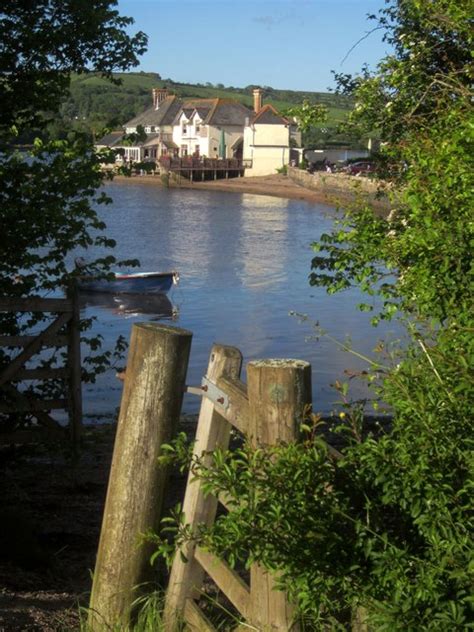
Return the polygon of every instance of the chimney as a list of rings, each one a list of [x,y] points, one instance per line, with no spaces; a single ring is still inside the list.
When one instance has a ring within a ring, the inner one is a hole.
[[[256,114],[261,110],[262,106],[262,90],[259,88],[257,88],[253,90],[254,110]]]
[[[168,97],[168,89],[165,87],[161,88],[155,88],[152,90],[153,106],[156,111],[159,108],[161,103]]]

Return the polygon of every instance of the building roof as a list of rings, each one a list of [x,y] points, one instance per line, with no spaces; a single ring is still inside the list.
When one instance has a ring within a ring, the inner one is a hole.
[[[179,118],[183,111],[189,120],[196,111],[204,125],[223,126],[230,125],[243,126],[247,117],[251,114],[251,111],[245,106],[239,102],[231,99],[213,98],[215,99],[193,99],[184,101],[181,108],[178,112],[175,121]]]
[[[206,120],[206,124],[219,125],[237,125],[242,126],[245,124],[245,120],[251,112],[248,108],[238,101],[227,99],[222,99],[218,98],[215,107]]]
[[[120,141],[124,135],[123,130],[118,131],[113,131],[107,134],[94,143],[98,146],[103,145],[108,147],[112,147]]]
[[[152,106],[126,123],[123,127],[136,127],[140,125],[144,127],[149,126],[171,125],[173,122],[175,117],[182,105],[182,101],[178,99],[174,94],[165,98],[161,103],[158,109],[156,109]]]
[[[252,124],[269,124],[288,125],[289,123],[288,119],[279,114],[277,110],[270,104],[266,104],[266,105],[262,107],[258,113],[253,116],[252,120]]]

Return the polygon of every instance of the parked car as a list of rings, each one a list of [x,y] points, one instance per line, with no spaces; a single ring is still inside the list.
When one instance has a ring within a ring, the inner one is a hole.
[[[325,162],[322,160],[318,161],[316,161],[310,162],[307,168],[307,172],[311,174],[312,174],[318,171],[324,171],[325,169]]]
[[[374,165],[370,162],[365,161],[361,161],[350,164],[345,168],[345,172],[351,175],[363,175],[374,172]]]

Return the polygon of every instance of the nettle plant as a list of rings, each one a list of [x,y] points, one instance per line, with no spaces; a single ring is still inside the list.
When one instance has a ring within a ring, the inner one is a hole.
[[[363,133],[376,129],[384,143],[382,154],[384,172],[396,192],[389,217],[377,217],[370,208],[360,207],[346,212],[338,224],[316,244],[310,283],[336,293],[354,285],[382,299],[381,313],[373,314],[374,322],[400,315],[406,324],[407,342],[396,353],[396,359],[384,367],[373,365],[366,376],[376,399],[390,410],[390,424],[374,428],[359,407],[345,404],[344,413],[333,425],[304,427],[301,443],[254,450],[246,445],[235,453],[216,452],[210,467],[199,459],[191,465],[196,475],[203,478],[209,493],[226,492],[236,500],[232,512],[219,517],[215,525],[190,534],[183,516],[173,527],[178,539],[193,538],[232,562],[257,560],[268,568],[279,571],[282,585],[289,591],[309,629],[348,629],[355,615],[373,630],[464,630],[473,627],[473,519],[471,510],[473,486],[472,416],[473,398],[472,243],[472,101],[470,55],[472,35],[467,3],[447,0],[392,0],[381,13],[377,27],[384,28],[395,52],[383,60],[376,71],[355,78],[341,77],[357,104],[349,122]],[[342,435],[342,459],[334,460],[323,439],[328,430]]]

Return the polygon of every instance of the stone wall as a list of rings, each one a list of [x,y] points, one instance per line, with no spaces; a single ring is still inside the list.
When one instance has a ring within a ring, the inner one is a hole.
[[[362,198],[370,205],[382,212],[390,210],[390,203],[386,194],[379,194],[380,183],[363,176],[352,176],[340,173],[333,174],[324,172],[318,172],[311,174],[301,169],[288,166],[288,177],[295,182],[304,187],[314,191],[320,193],[324,200],[331,204],[337,204],[339,199],[342,202],[354,202],[357,198]]]

